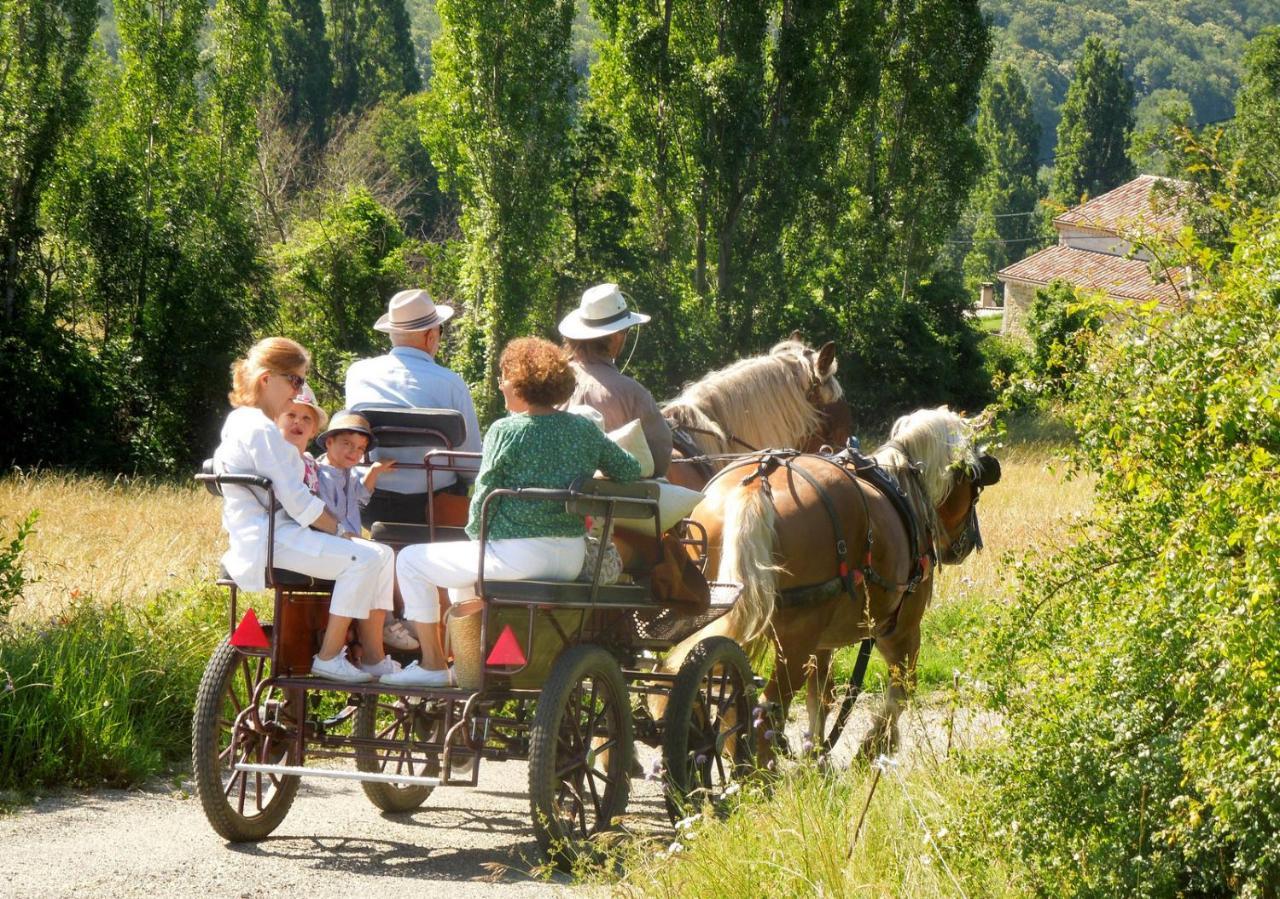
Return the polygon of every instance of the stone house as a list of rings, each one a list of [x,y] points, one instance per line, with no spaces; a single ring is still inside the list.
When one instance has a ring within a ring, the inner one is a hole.
[[[1176,196],[1186,183],[1155,176],[1143,175],[1066,212],[1054,220],[1059,242],[998,271],[997,276],[1004,285],[1004,315],[1001,334],[1026,336],[1025,320],[1037,289],[1060,279],[1086,290],[1100,291],[1113,299],[1174,305],[1180,301],[1178,288],[1151,270],[1152,254],[1120,235],[1142,234],[1147,240],[1177,233],[1183,222],[1168,191],[1152,191],[1158,182],[1168,186]]]

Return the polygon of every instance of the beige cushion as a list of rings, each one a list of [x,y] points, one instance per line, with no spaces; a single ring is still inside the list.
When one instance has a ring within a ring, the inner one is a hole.
[[[640,478],[651,478],[654,473],[654,460],[639,419],[635,419],[606,435],[623,449],[637,459],[640,465]]]
[[[583,404],[569,405],[565,411],[588,419],[602,431],[604,431],[604,419],[603,414],[593,407]]]
[[[688,516],[703,498],[702,492],[672,484],[662,478],[656,481],[659,487],[659,515],[661,531],[665,532],[682,519]],[[615,527],[649,536],[653,535],[653,522],[648,519],[620,519],[615,519]]]

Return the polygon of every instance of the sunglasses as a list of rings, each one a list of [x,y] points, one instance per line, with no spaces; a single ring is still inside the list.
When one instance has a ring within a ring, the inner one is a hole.
[[[280,373],[280,376],[284,378],[289,382],[295,393],[300,393],[304,387],[306,382],[304,378],[294,373]]]

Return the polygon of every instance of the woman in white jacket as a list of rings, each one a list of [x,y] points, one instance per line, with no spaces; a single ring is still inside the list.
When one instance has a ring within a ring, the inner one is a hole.
[[[399,664],[383,653],[381,615],[370,616],[370,611],[393,608],[394,555],[390,548],[347,534],[338,535],[338,521],[303,484],[303,462],[273,421],[302,389],[311,357],[301,345],[284,338],[267,338],[254,345],[245,358],[232,364],[233,388],[228,397],[234,408],[226,420],[214,459],[218,473],[258,474],[271,480],[276,500],[273,566],[334,582],[328,622],[320,652],[313,658],[312,674],[346,682],[365,682],[399,670]],[[228,485],[224,489],[222,522],[231,543],[222,563],[242,590],[265,590],[268,524],[265,490]],[[346,634],[351,621],[356,618],[364,658],[358,668],[346,658]]]

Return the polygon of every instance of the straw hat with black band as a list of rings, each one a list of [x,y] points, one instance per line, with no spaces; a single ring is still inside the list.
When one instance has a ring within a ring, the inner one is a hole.
[[[559,324],[558,330],[562,336],[574,340],[588,340],[609,335],[650,321],[650,316],[629,309],[626,297],[617,284],[606,283],[591,287],[582,294],[580,306],[568,314]]]
[[[387,312],[380,317],[374,325],[374,329],[384,333],[392,334],[425,331],[442,325],[454,315],[454,309],[448,305],[434,303],[428,291],[421,289],[411,289],[398,292],[390,299]]]

